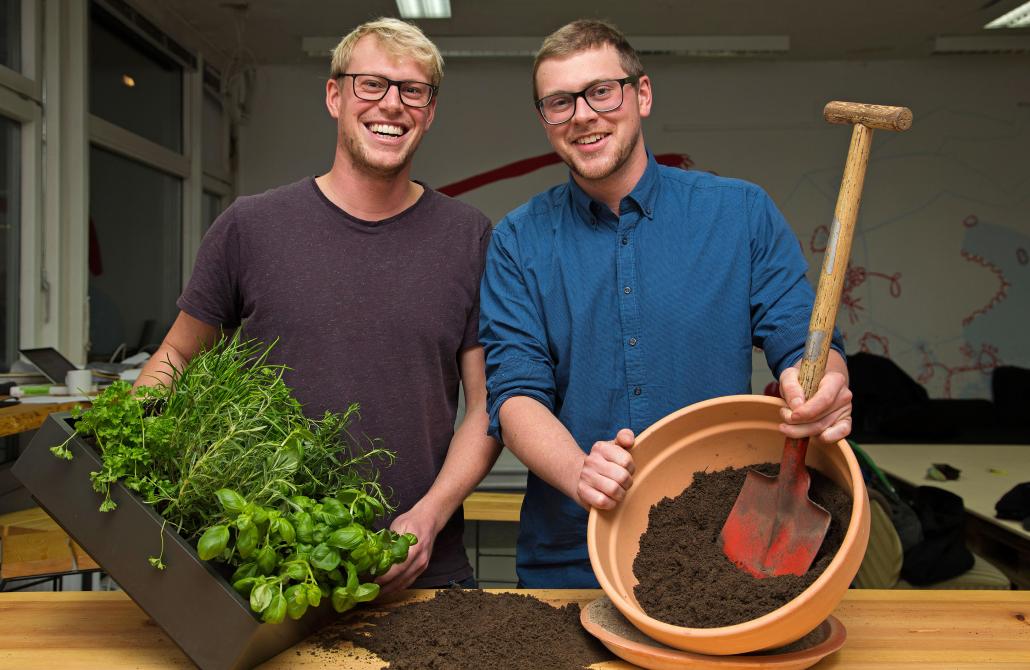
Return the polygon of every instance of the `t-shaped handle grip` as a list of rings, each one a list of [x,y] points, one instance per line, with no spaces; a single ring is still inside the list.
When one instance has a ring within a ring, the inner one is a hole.
[[[826,121],[835,124],[861,124],[870,128],[894,131],[905,131],[911,127],[913,118],[911,110],[905,107],[888,106],[838,101],[832,101],[825,106],[823,114]]]
[[[799,372],[799,381],[807,399],[815,393],[825,370],[831,338],[845,279],[873,133],[873,129],[904,131],[911,127],[913,116],[909,108],[837,101],[832,101],[824,107],[824,118],[832,124],[853,124],[852,138],[833,221],[830,230],[810,321],[808,338]]]

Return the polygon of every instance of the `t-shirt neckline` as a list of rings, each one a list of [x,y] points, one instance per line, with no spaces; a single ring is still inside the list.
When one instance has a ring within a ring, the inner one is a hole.
[[[415,202],[409,207],[394,215],[377,221],[371,221],[359,218],[351,214],[332,201],[328,197],[317,184],[316,176],[309,177],[309,183],[318,198],[332,211],[353,223],[369,229],[378,229],[408,216],[424,203],[432,189],[424,183],[418,180],[411,180],[422,187],[423,191]]]

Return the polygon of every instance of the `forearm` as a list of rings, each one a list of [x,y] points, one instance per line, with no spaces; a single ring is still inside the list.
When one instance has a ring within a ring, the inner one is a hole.
[[[546,407],[534,399],[523,396],[514,396],[505,401],[500,410],[500,421],[505,445],[536,475],[573,500],[579,502],[577,491],[580,476],[586,456],[569,432]]]
[[[501,449],[500,444],[487,434],[487,416],[484,407],[466,408],[466,415],[455,432],[440,472],[429,490],[415,506],[426,508],[434,518],[435,531],[438,532],[468,496],[488,473],[496,461]]]
[[[165,341],[147,361],[133,385],[134,389],[143,386],[169,385],[174,376],[174,372],[182,369],[188,359],[180,352]]]
[[[170,384],[176,371],[181,371],[191,358],[204,348],[209,347],[221,336],[221,330],[217,327],[203,322],[182,311],[179,315],[157,350],[146,363],[133,387]]]

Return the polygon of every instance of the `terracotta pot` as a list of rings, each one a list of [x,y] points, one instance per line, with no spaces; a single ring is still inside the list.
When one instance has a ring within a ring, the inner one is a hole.
[[[822,575],[810,587],[779,609],[753,620],[719,628],[687,628],[661,622],[646,615],[635,599],[633,588],[638,582],[631,570],[642,533],[646,530],[650,508],[665,497],[675,498],[692,482],[693,472],[779,461],[785,439],[778,429],[782,400],[764,396],[742,395],[722,397],[694,404],[661,419],[638,436],[633,452],[636,469],[634,483],[623,502],[611,511],[591,510],[588,523],[588,549],[594,573],[608,597],[633,625],[653,639],[678,649],[713,655],[740,654],[782,646],[799,639],[822,623],[840,602],[861,563],[868,542],[870,517],[867,495],[859,466],[846,440],[830,445],[812,438],[806,462],[852,495],[852,513],[841,548]]]

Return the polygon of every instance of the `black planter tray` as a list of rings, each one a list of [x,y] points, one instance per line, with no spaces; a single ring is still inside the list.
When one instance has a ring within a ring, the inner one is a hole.
[[[49,416],[11,470],[40,505],[114,580],[201,669],[210,670],[233,670],[250,668],[292,646],[338,615],[326,600],[296,621],[287,618],[281,624],[264,624],[251,611],[249,605],[209,563],[200,559],[193,548],[169,526],[163,530],[165,570],[154,569],[146,558],[161,553],[162,517],[119,483],[111,487],[111,495],[118,508],[110,513],[97,510],[102,499],[92,488],[90,472],[99,470],[102,462],[93,448],[78,436],[67,444],[74,457],[71,461],[54,457],[49,448],[63,443],[74,433],[68,412]]]

